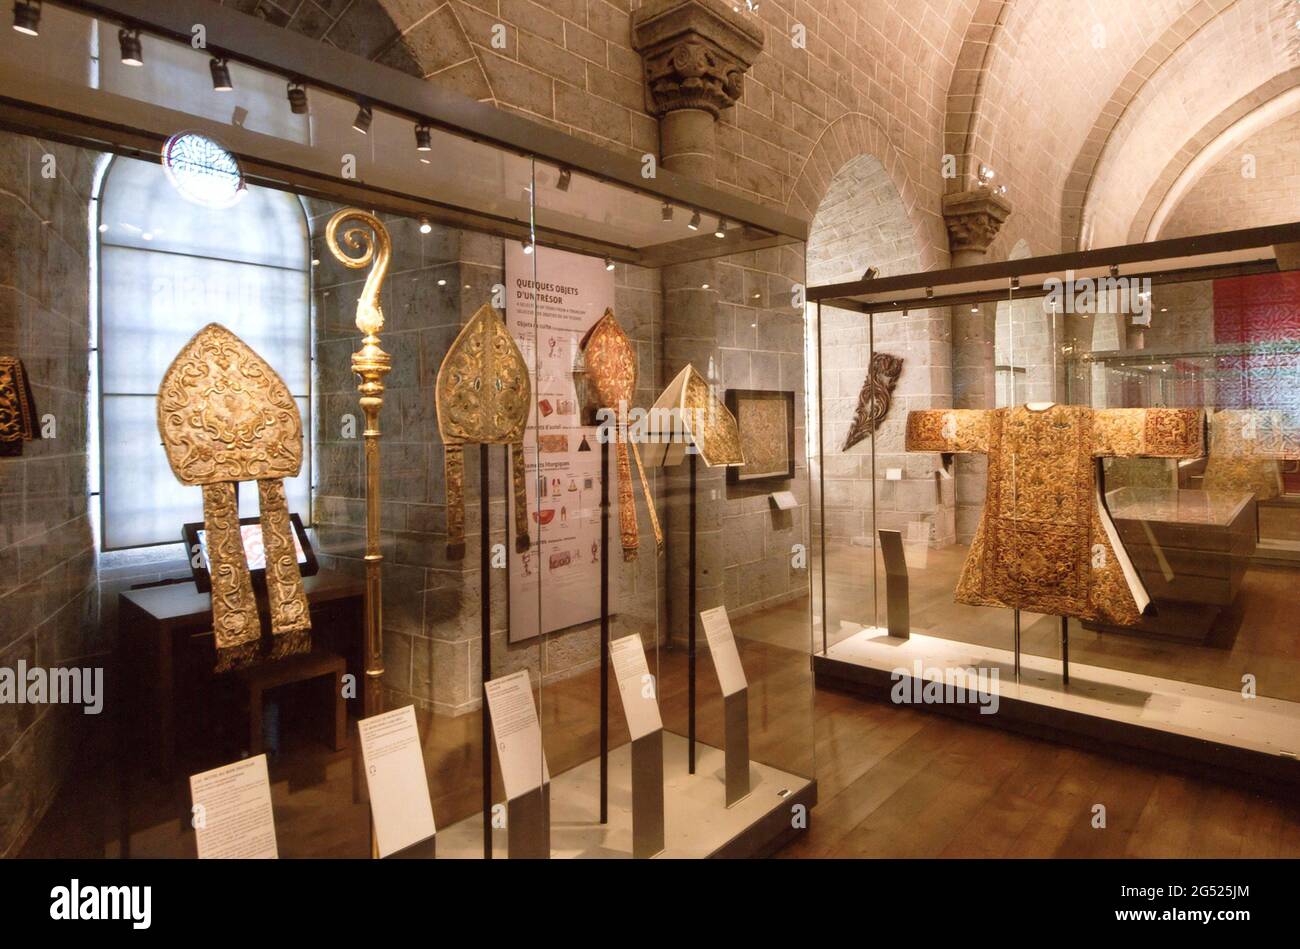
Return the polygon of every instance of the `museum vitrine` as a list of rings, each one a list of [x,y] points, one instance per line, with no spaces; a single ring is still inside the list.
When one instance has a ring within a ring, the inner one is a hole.
[[[105,792],[39,801],[40,782],[15,775],[19,810],[40,822],[21,853],[121,856],[694,856],[758,854],[805,827],[814,799],[809,612],[809,487],[804,395],[803,223],[642,164],[205,2],[206,48],[192,44],[195,3],[167,4],[142,22],[121,4],[44,3],[38,35],[0,35],[6,283],[16,291],[0,325],[0,383],[19,423],[4,442],[5,574],[3,659],[105,667],[104,718],[51,724],[33,737],[83,749],[70,769]],[[257,834],[229,834],[222,788],[238,785],[261,808]],[[418,760],[429,806],[411,806],[409,761]],[[56,622],[17,623],[21,610],[45,610]]]
[[[1300,723],[1300,659],[1288,630],[1297,570],[1296,467],[1300,440],[1297,224],[814,288],[809,290],[820,331],[820,454],[814,451],[815,534],[824,544],[814,582],[818,680],[957,711],[964,706],[1013,726],[1120,744],[1247,774],[1293,777]],[[843,339],[864,351],[860,365],[844,354]]]

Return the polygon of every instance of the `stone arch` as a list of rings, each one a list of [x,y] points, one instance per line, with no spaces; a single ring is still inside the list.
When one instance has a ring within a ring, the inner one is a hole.
[[[1294,31],[1294,13],[1288,16],[1279,5],[1262,0],[1234,0],[1169,51],[1132,95],[1107,136],[1099,144],[1097,158],[1082,192],[1078,247],[1123,244],[1130,235],[1135,210],[1144,206],[1153,187],[1157,187],[1169,162],[1187,142],[1188,133],[1214,121],[1214,117],[1295,68],[1294,51],[1287,46]]]
[[[1114,90],[1109,99],[1101,108],[1066,178],[1061,197],[1060,222],[1061,248],[1065,253],[1079,249],[1083,220],[1083,212],[1094,175],[1106,146],[1119,121],[1143,87],[1163,64],[1170,59],[1204,26],[1238,0],[1209,0],[1190,9],[1168,26],[1164,32],[1132,67],[1125,78]]]
[[[1190,189],[1186,176],[1194,162],[1205,163],[1207,150],[1217,152],[1220,158],[1225,147],[1232,147],[1243,142],[1255,129],[1250,117],[1258,115],[1272,104],[1294,95],[1300,87],[1300,66],[1276,77],[1233,104],[1196,132],[1168,162],[1133,219],[1128,238],[1130,243],[1156,239],[1162,229],[1161,209],[1173,209]]]
[[[944,152],[956,157],[958,174],[948,180],[946,190],[950,193],[960,192],[973,185],[978,161],[975,154],[987,152],[976,144],[976,128],[990,67],[991,55],[998,33],[1002,29],[1011,0],[979,0],[965,34],[952,74],[947,95],[944,131]]]
[[[812,221],[831,187],[836,174],[858,156],[874,156],[884,173],[894,185],[910,225],[917,250],[919,270],[933,269],[947,264],[947,242],[946,231],[935,200],[932,207],[924,206],[908,173],[906,161],[877,122],[866,114],[854,112],[844,114],[825,127],[800,168],[786,202],[786,211]]]
[[[869,543],[875,527],[907,531],[909,523],[939,524],[936,536],[945,540],[951,537],[951,510],[936,502],[932,474],[920,471],[903,449],[907,409],[927,406],[947,397],[943,384],[950,360],[949,321],[946,310],[864,314],[823,307],[819,310],[821,338],[811,335],[807,357],[810,378],[820,380],[821,412],[808,418],[810,436],[823,442],[824,455],[810,461],[814,477],[824,486],[823,511],[828,543],[851,560],[859,555],[853,549]],[[849,138],[848,123],[831,134],[845,150],[852,141],[873,141],[885,151],[858,151],[838,162],[826,180],[820,163],[843,153],[826,148],[820,155],[815,152],[801,177],[806,194],[821,194],[813,213],[807,252],[809,282],[815,285],[860,277],[867,267],[874,267],[885,277],[932,267],[937,257],[922,239],[914,200],[909,202],[907,177],[890,173],[888,144],[882,137],[868,137],[869,123],[854,123],[861,138]],[[873,436],[845,447],[874,352],[902,357],[904,366],[893,393],[893,405]],[[885,481],[888,467],[917,475]]]

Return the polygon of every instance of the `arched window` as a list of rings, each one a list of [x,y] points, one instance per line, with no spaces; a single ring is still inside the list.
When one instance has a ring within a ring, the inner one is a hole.
[[[311,439],[310,408],[311,361],[309,232],[305,212],[296,195],[252,186],[230,207],[213,206],[184,196],[159,163],[114,157],[102,178],[93,223],[98,235],[98,366],[101,545],[104,551],[181,542],[182,524],[203,520],[200,491],[177,483],[163,452],[155,421],[156,392],[167,366],[190,337],[209,322],[220,322],[252,346],[282,377],[299,404],[305,438],[303,471],[285,484],[290,509],[309,521]],[[240,491],[242,516],[256,514],[257,491]]]

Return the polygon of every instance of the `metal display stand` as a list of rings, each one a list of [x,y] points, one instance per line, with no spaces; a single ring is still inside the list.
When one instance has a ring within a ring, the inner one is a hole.
[[[688,568],[688,612],[689,618],[688,641],[688,774],[694,774],[696,770],[696,667],[697,615],[696,611],[697,597],[696,572],[697,566],[697,452],[693,450],[689,456],[689,541]]]
[[[887,623],[888,633],[892,638],[910,639],[909,581],[901,531],[881,529],[877,532],[885,565],[887,586]]]
[[[744,688],[724,698],[725,725],[724,742],[726,796],[726,807],[731,807],[749,795],[751,789],[750,776],[748,713],[748,688]]]
[[[492,759],[493,745],[486,686],[491,677],[491,606],[490,587],[489,450],[487,445],[480,445],[480,582],[481,622],[480,641],[481,663],[481,736],[483,857],[490,860],[493,856],[492,823],[493,788]],[[513,834],[513,821],[509,821],[510,830]],[[511,447],[506,446],[507,457]]]
[[[608,824],[608,765],[609,743],[609,649],[610,639],[609,616],[609,577],[608,562],[610,499],[609,494],[609,441],[604,439],[601,443],[601,461],[600,518],[601,528],[600,551],[600,615],[601,619],[600,640],[600,706],[601,710],[600,729],[600,824]]]
[[[535,790],[508,801],[507,806],[508,859],[550,859],[550,785],[548,781]]]
[[[632,811],[633,857],[638,859],[652,857],[663,851],[665,845],[663,739],[663,730],[659,729],[632,742]]]

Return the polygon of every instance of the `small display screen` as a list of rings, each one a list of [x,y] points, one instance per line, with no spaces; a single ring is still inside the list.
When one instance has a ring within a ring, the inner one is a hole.
[[[249,571],[265,570],[265,553],[261,523],[241,524],[240,530],[245,557]],[[207,542],[207,531],[201,528],[197,533],[202,568],[210,572],[210,560]],[[299,565],[307,564],[307,557],[295,530],[293,537],[297,561]]]

